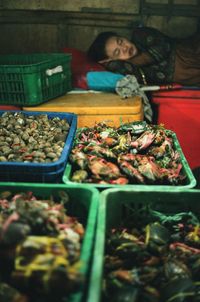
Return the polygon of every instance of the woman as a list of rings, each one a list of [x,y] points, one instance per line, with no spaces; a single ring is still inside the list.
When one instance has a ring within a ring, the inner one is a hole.
[[[200,86],[200,35],[198,34],[190,38],[181,40],[170,38],[159,31],[149,27],[141,27],[134,30],[130,41],[113,32],[104,32],[99,34],[90,47],[88,51],[89,58],[104,65],[108,70],[119,73],[126,74],[134,74],[140,83],[145,84],[161,84],[178,83],[183,85],[196,86]]]

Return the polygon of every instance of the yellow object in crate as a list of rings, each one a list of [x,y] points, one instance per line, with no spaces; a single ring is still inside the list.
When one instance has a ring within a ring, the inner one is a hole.
[[[105,121],[108,125],[113,126],[118,126],[122,123],[130,122],[135,121],[143,121],[143,111],[142,100],[139,96],[126,99],[121,99],[118,95],[114,93],[80,92],[74,93],[69,93],[63,96],[49,101],[41,105],[34,107],[23,107],[23,110],[32,111],[42,111],[65,112],[70,112],[74,113],[78,115],[78,127],[90,127],[94,126],[95,122],[100,122]]]

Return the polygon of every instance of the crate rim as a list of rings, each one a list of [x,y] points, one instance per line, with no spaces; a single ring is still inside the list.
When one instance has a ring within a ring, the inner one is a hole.
[[[181,193],[181,195],[185,194],[186,193],[200,193],[200,189],[193,189],[195,188],[188,189],[186,188],[182,190],[177,189],[179,188],[174,188],[174,190],[172,191],[166,191],[166,193],[163,189],[159,188],[160,189],[155,191],[155,190],[156,189],[152,188],[150,186],[146,189],[134,188],[127,188],[122,187],[116,188],[109,188],[105,190],[100,193],[100,199],[104,199],[105,197],[106,196],[111,193],[118,193],[119,191],[127,193],[128,192],[132,193],[137,192],[145,193],[144,192],[152,193],[156,192],[156,194],[161,193],[165,193],[169,194],[176,193]]]
[[[23,67],[21,68],[32,66],[38,66],[44,63],[48,63],[51,62],[52,64],[52,60],[56,60],[59,59],[53,56],[57,55],[61,57],[70,59],[73,56],[69,53],[63,53],[55,52],[51,53],[47,52],[48,53],[40,53],[22,54],[6,54],[0,55],[0,58],[3,58],[19,57],[23,58],[24,56],[32,58],[30,57],[35,56],[50,56],[52,55],[51,59],[50,57],[42,60],[36,63],[25,64],[21,64],[20,62],[20,65],[16,64],[0,64],[0,68],[3,67],[3,68],[10,67],[10,68],[15,67]]]

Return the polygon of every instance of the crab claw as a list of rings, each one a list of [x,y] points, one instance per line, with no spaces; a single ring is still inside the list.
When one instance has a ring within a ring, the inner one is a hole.
[[[87,165],[87,155],[86,155],[81,151],[77,148],[74,148],[71,152],[70,156],[69,156],[71,163],[74,163],[75,164],[82,169],[84,169]]]
[[[135,140],[136,141],[131,142],[131,146],[137,149],[137,150],[141,150],[145,149],[149,146],[151,145],[151,144],[154,140],[155,136],[155,132],[151,131],[147,131],[143,133],[140,137]]]
[[[163,168],[161,168],[161,172],[163,173],[170,183],[175,184],[177,184],[179,180],[183,180],[186,176],[180,174],[182,168],[182,164],[180,163],[179,163],[176,168],[167,169]]]
[[[150,148],[150,149],[147,154],[152,155],[154,155],[156,159],[162,158],[163,157],[169,154],[173,159],[174,155],[174,152],[172,144],[172,140],[171,139],[166,137],[162,144],[159,146]]]
[[[142,160],[140,162],[138,168],[139,172],[149,180],[154,181],[161,178],[160,167],[149,157],[144,156]]]
[[[73,174],[71,180],[74,182],[78,182],[80,183],[87,179],[88,175],[87,171],[83,170],[76,170]]]
[[[102,146],[95,145],[97,146],[89,146],[89,145],[84,148],[84,152],[100,157],[104,157],[108,159],[115,159],[116,157],[116,156],[110,149],[101,147]]]
[[[143,183],[141,184],[145,183],[145,180],[141,173],[128,162],[126,161],[122,161],[124,162],[120,162],[120,167],[125,174],[131,178],[136,180],[139,183]]]
[[[93,158],[90,158],[88,166],[90,170],[91,170],[93,174],[102,176],[106,176],[110,178],[117,178],[121,176],[121,174],[119,168],[114,164],[105,160],[106,159],[95,157],[91,157]]]
[[[125,177],[119,177],[118,179],[110,180],[109,184],[110,183],[111,184],[115,184],[124,185],[128,183],[129,182],[127,178]]]

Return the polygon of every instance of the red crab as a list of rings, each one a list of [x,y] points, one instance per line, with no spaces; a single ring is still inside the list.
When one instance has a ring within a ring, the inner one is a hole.
[[[145,180],[141,173],[139,172],[137,168],[133,167],[132,164],[127,161],[123,161],[119,163],[120,167],[124,173],[132,179],[136,180],[139,183],[143,183],[141,184],[145,183]]]
[[[81,149],[75,148],[71,151],[70,158],[69,156],[71,163],[72,163],[76,165],[82,169],[86,169],[85,168],[87,165],[88,162],[87,155],[83,152],[79,150]]]
[[[149,130],[145,132],[135,140],[136,141],[131,142],[131,147],[133,147],[137,149],[137,150],[141,150],[145,149],[151,145],[154,140],[155,136],[155,132]]]
[[[112,178],[116,179],[122,176],[119,169],[116,164],[109,162],[102,158],[94,157],[90,157],[88,166],[91,171],[94,175],[98,175],[101,177],[106,177],[112,179]]]

